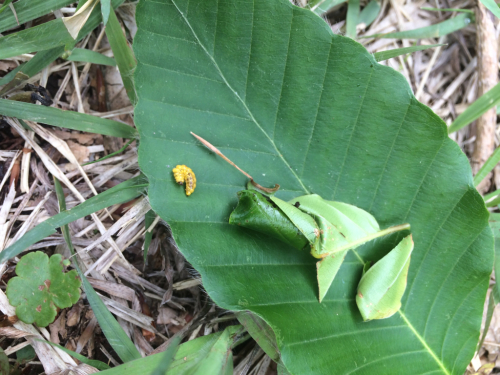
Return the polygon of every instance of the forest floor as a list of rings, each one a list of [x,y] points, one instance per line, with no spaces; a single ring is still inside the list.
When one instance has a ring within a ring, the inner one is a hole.
[[[69,224],[76,251],[85,249],[94,261],[90,281],[97,291],[104,292],[114,300],[132,306],[120,315],[119,321],[142,353],[149,354],[196,317],[203,319],[190,336],[189,340],[214,332],[230,324],[238,324],[235,315],[212,304],[208,310],[202,308],[211,302],[203,289],[199,275],[185,260],[172,242],[168,229],[157,219],[153,221],[153,235],[145,265],[143,256],[145,216],[149,209],[147,201],[141,197],[129,203],[112,207],[98,217],[104,228],[109,229],[117,222],[123,224],[112,235],[113,241],[124,250],[121,257],[104,257],[108,244],[97,241],[101,236],[94,219],[86,217]],[[138,175],[136,141],[131,142],[122,153],[104,160],[99,160],[125,146],[126,139],[55,128],[43,138],[36,132],[42,148],[35,150],[8,124],[2,123],[0,127],[0,180],[16,179],[16,192],[7,216],[0,224],[11,223],[4,242],[19,237],[32,227],[58,212],[53,179],[46,166],[49,158],[84,197],[91,197],[93,188],[102,191]],[[420,51],[380,62],[400,72],[407,79],[417,99],[435,111],[448,125],[476,99],[481,75],[477,26],[472,24],[443,37],[417,40],[420,45],[443,43],[447,46]],[[60,59],[29,79],[29,83],[46,87],[53,100],[52,106],[116,120],[134,126],[133,107],[125,91],[118,68]],[[471,0],[457,1],[444,0],[440,1],[380,0],[381,10],[370,26],[358,25],[358,40],[371,53],[415,45],[415,39],[362,39],[361,36],[415,29],[435,24],[454,16],[456,12],[426,10],[422,7],[433,7],[475,10],[476,2]],[[50,340],[89,358],[116,363],[116,356],[97,325],[96,317],[83,297],[73,307],[61,310],[56,320],[42,332]],[[276,375],[276,366],[258,347],[252,339],[235,349],[234,374]],[[489,362],[500,373],[500,310],[496,309],[485,339],[468,369],[470,375]],[[478,147],[490,154],[499,142],[498,127],[490,137],[490,143],[479,142],[474,124],[450,135],[471,159]],[[77,46],[112,57],[112,52],[101,24]],[[118,18],[131,44],[137,29],[134,18],[136,2],[126,2],[116,10]],[[49,254],[56,253],[71,257],[62,233],[57,233],[32,246],[29,250],[42,249]],[[345,34],[347,6],[341,3],[325,17],[334,33]],[[74,13],[74,4],[7,31],[4,35]],[[32,358],[22,364],[23,374],[39,374],[43,372],[42,364],[55,360],[48,354]],[[27,342],[23,337],[0,337],[0,345],[9,356],[24,348]],[[34,55],[26,55],[0,60],[0,78]],[[484,193],[500,189],[500,169],[479,189]],[[2,272],[1,290],[5,291],[6,282],[14,275],[15,263],[10,261]],[[98,161],[83,167],[92,184],[85,182],[74,163],[68,161],[68,151],[79,164]],[[9,188],[7,182],[0,192],[0,202],[8,198]],[[493,20],[496,44],[500,30],[498,20]],[[8,318],[0,313],[0,327],[9,326]],[[78,203],[74,197],[66,202],[70,208]],[[68,149],[64,153],[57,144],[67,143]],[[368,1],[360,1],[364,7]]]

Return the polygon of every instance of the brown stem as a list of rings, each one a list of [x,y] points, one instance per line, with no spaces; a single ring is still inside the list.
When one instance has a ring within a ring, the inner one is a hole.
[[[498,47],[498,43],[495,36],[495,31],[492,14],[488,11],[482,3],[478,0],[476,12],[477,38],[478,70],[478,83],[477,98],[478,98],[495,86],[498,81],[498,68],[497,63]],[[496,110],[492,108],[476,120],[476,139],[474,151],[472,155],[472,169],[474,174],[476,174],[495,149],[495,144]],[[480,186],[480,190],[486,191],[490,186],[491,175],[490,178],[486,178]]]
[[[242,173],[249,179],[253,186],[265,192],[270,194],[275,192],[279,189],[280,185],[276,183],[274,188],[266,188],[255,182],[252,176],[251,176],[240,168],[223,154],[217,148],[207,141],[194,133],[190,132],[197,139],[204,145],[212,151],[221,157],[230,164]]]

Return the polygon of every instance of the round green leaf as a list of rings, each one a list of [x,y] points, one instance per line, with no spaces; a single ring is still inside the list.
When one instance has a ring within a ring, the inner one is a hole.
[[[208,0],[197,2],[185,0],[142,0],[137,9],[138,31],[133,44],[138,63],[134,78],[139,99],[134,116],[140,132],[139,164],[150,181],[149,198],[154,210],[170,224],[179,248],[202,276],[207,293],[223,308],[252,311],[262,317],[275,331],[282,360],[292,374],[462,374],[473,355],[479,335],[482,310],[493,262],[493,241],[483,200],[474,188],[467,158],[447,135],[446,126],[434,113],[415,99],[404,77],[390,68],[379,65],[361,45],[345,37],[333,35],[328,25],[312,12],[292,6],[288,0]],[[382,229],[409,222],[415,244],[401,309],[389,319],[363,322],[354,299],[365,261],[378,261],[401,241],[401,234],[374,240],[348,253],[322,303],[318,303],[315,258],[272,238],[228,223],[229,215],[237,204],[237,191],[244,189],[246,178],[196,141],[188,132],[192,131],[210,142],[263,186],[282,185],[276,196],[284,201],[314,192],[327,200],[346,202],[373,214]],[[196,172],[197,188],[188,198],[173,179],[172,168],[183,163]]]
[[[16,314],[20,320],[26,323],[35,323],[41,327],[45,327],[54,321],[57,313],[57,307],[62,308],[70,307],[79,300],[81,281],[75,269],[63,274],[63,262],[60,254],[54,254],[49,258],[45,253],[37,251],[27,254],[21,258],[16,267],[17,276],[9,280],[6,291],[10,303],[16,307]]]

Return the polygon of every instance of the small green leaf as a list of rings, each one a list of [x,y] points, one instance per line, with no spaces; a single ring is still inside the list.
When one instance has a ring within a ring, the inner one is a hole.
[[[399,310],[406,287],[408,270],[410,262],[410,258],[414,245],[410,234],[402,240],[396,247],[368,270],[362,277],[359,283],[356,301],[358,307],[364,320],[383,319],[390,317]]]
[[[410,30],[385,34],[377,34],[361,37],[364,38],[383,38],[406,39],[422,39],[440,37],[461,29],[467,26],[474,21],[474,15],[467,13],[462,13],[457,16],[433,25],[412,30]]]
[[[26,323],[35,323],[41,327],[45,327],[54,321],[57,314],[57,307],[62,308],[70,307],[79,300],[81,281],[75,269],[64,274],[61,254],[54,254],[49,258],[45,253],[38,251],[23,256],[16,266],[16,272],[17,276],[9,280],[6,292],[10,303],[16,307],[16,314],[20,320]]]
[[[28,345],[21,349],[16,352],[16,357],[18,362],[24,363],[28,362],[32,360],[36,357],[36,353],[32,346]]]

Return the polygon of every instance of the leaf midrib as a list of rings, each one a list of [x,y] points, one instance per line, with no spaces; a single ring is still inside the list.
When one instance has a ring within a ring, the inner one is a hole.
[[[210,60],[222,79],[224,83],[245,109],[251,120],[265,136],[273,147],[276,153],[287,167],[307,194],[311,194],[302,181],[278,149],[274,141],[267,133],[256,119],[246,103],[233,88],[228,81],[212,55],[208,51],[199,38],[186,16],[177,5],[175,0],[170,0],[192,33],[198,44]],[[398,309],[398,312],[405,322],[407,326],[421,343],[425,349],[432,357],[446,375],[451,375],[442,362],[428,345],[425,340],[416,330],[406,317],[402,311]],[[351,139],[354,132],[354,128],[351,134]],[[338,178],[336,188],[340,179]],[[363,265],[362,260],[358,257]],[[346,158],[348,151],[346,151]],[[367,90],[369,85],[367,84]]]
[[[265,136],[273,147],[276,152],[276,154],[283,162],[296,179],[306,194],[310,194],[310,192],[305,186],[302,181],[295,172],[291,166],[278,149],[274,141],[267,133],[256,119],[251,111],[248,107],[246,103],[233,88],[227,80],[217,63],[213,57],[208,51],[201,41],[185,15],[180,9],[176,3],[175,0],[171,0],[173,4],[188,27],[191,31],[194,37],[202,49],[210,60],[222,79],[224,83],[243,106],[250,117],[251,120],[259,129]]]

